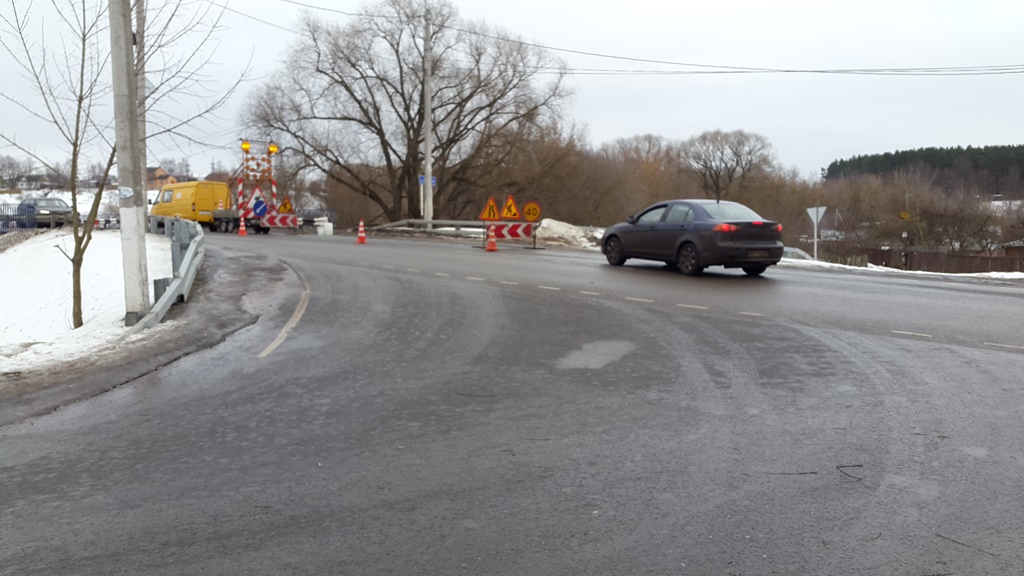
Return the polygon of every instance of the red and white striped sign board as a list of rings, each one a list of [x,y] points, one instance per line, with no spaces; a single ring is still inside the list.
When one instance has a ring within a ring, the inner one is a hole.
[[[298,217],[294,214],[272,214],[264,217],[261,221],[262,226],[269,227],[299,227],[300,221]]]
[[[513,223],[498,223],[493,225],[496,239],[528,239],[532,238],[533,228],[533,224]]]

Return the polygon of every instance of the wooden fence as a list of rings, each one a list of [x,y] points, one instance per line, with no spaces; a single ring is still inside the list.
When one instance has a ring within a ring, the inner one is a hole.
[[[900,249],[883,250],[879,249],[868,250],[867,261],[871,264],[899,269],[958,274],[972,274],[994,272],[1024,272],[1024,258],[1016,258],[958,255],[930,252],[911,251]]]

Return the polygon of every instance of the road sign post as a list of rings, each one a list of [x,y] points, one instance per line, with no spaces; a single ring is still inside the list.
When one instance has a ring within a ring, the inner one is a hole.
[[[807,208],[807,213],[812,220],[814,225],[813,250],[813,256],[816,261],[818,258],[818,225],[826,210],[826,206],[818,206],[818,207]]]

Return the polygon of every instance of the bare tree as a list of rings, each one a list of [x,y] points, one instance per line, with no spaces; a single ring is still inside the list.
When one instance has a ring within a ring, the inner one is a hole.
[[[30,158],[18,159],[13,156],[0,156],[0,184],[5,187],[10,188],[15,187],[20,180],[33,173],[35,166],[35,162]]]
[[[543,136],[546,121],[557,115],[558,105],[567,94],[562,85],[564,66],[545,51],[480,24],[458,21],[455,7],[447,1],[386,0],[370,8],[365,15],[344,26],[324,23],[307,14],[302,24],[302,39],[292,50],[282,73],[253,94],[247,106],[254,128],[301,156],[308,167],[372,202],[384,219],[395,220],[419,212],[419,177],[424,161],[422,151],[424,114],[434,114],[434,172],[440,184],[433,204],[439,217],[456,217],[481,206],[480,195],[486,194],[487,176],[504,162],[517,144]],[[424,8],[431,18],[433,52],[428,66],[433,72],[432,111],[424,111]]]
[[[213,2],[194,2],[190,0],[177,0],[169,2],[149,2],[133,0],[144,3],[144,35],[137,40],[144,46],[144,55],[137,55],[136,62],[137,73],[145,75],[146,89],[138,92],[147,120],[145,130],[146,140],[168,139],[179,148],[192,144],[211,146],[196,133],[222,130],[223,122],[216,114],[234,98],[249,73],[251,61],[238,63],[239,72],[225,89],[219,89],[218,78],[210,74],[216,54],[216,35],[220,30],[224,9]],[[207,123],[206,129],[193,130]],[[185,172],[190,172],[185,161]]]
[[[48,49],[44,38],[35,43],[29,30],[32,3],[21,4],[16,0],[10,0],[11,15],[0,16],[13,39],[0,39],[4,47],[18,62],[24,74],[33,84],[40,101],[41,109],[3,93],[2,97],[25,110],[33,117],[54,126],[70,153],[69,181],[72,203],[71,223],[74,246],[71,254],[64,253],[72,263],[73,291],[73,326],[78,329],[82,324],[81,268],[85,252],[91,240],[92,223],[96,218],[102,195],[102,189],[95,196],[84,223],[79,218],[78,199],[79,161],[90,147],[104,138],[94,114],[99,100],[108,93],[102,79],[108,59],[102,48],[104,5],[70,1],[59,10],[61,24],[68,33],[61,52],[55,53]],[[0,133],[0,138],[31,156],[53,174],[63,172],[58,165],[44,160],[5,134]],[[114,161],[114,153],[111,146],[104,174],[104,181]],[[64,62],[63,68],[53,62]]]
[[[48,161],[10,134],[0,131],[0,139],[37,161],[50,173],[66,176],[71,195],[71,227],[74,246],[70,253],[64,252],[72,265],[73,328],[83,325],[82,308],[81,267],[92,236],[92,230],[116,156],[112,135],[112,118],[103,105],[110,94],[108,65],[109,59],[107,2],[103,0],[52,0],[59,28],[50,23],[47,33],[36,37],[32,33],[33,3],[20,0],[8,0],[10,11],[0,15],[4,30],[0,43],[19,65],[23,77],[31,84],[34,99],[18,98],[0,87],[0,98],[25,111],[30,117],[55,130],[70,160],[67,166]],[[182,59],[170,58],[160,70],[158,87],[179,97],[194,95],[190,88],[200,85],[202,80],[199,71],[208,60],[203,58],[206,35],[190,44],[190,51]],[[151,61],[170,47],[180,42],[199,26],[195,18],[185,20],[183,29],[181,19],[190,3],[180,0],[160,7],[157,13],[167,16],[152,19],[155,41],[147,59]],[[183,115],[169,114],[156,120],[157,130],[150,134],[180,134],[182,128],[211,112],[226,101],[227,96],[203,104]],[[85,166],[86,158],[105,158],[98,186],[84,221],[79,216],[79,175],[96,171]],[[60,38],[59,46],[52,50],[47,43],[47,38]],[[153,99],[148,106],[155,111],[158,99]]]
[[[634,210],[638,210],[645,206],[658,201],[670,198],[678,198],[687,196],[684,180],[681,176],[686,168],[680,163],[679,145],[662,137],[653,135],[642,135],[616,140],[603,146],[600,151],[610,161],[620,164],[627,172],[627,185],[620,193],[633,203]]]
[[[720,200],[726,199],[740,187],[754,172],[771,170],[774,160],[774,151],[768,140],[760,135],[739,130],[730,132],[715,130],[706,132],[685,141],[680,148],[681,159],[691,168],[697,179],[700,187],[708,197]]]

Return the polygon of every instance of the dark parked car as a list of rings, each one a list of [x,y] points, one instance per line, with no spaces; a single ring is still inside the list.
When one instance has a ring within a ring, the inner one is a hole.
[[[771,265],[777,264],[783,256],[782,224],[766,220],[749,208],[737,202],[697,199],[693,200],[668,200],[652,205],[635,215],[629,216],[626,221],[607,228],[601,242],[602,251],[611,265],[620,266],[630,258],[662,261],[688,275],[699,275],[707,266],[723,266],[727,268],[742,268],[745,273],[752,276],[760,275]]]
[[[19,205],[17,210],[20,227],[53,227],[62,225],[71,218],[72,208],[60,198],[38,197],[40,198],[25,198]]]

